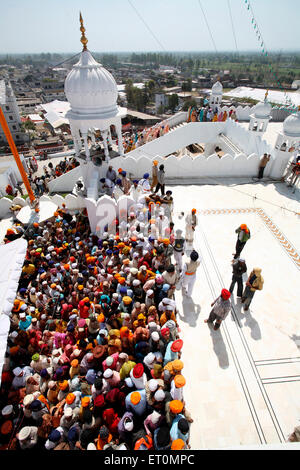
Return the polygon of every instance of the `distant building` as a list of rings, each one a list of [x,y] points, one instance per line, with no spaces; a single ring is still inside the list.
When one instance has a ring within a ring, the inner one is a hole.
[[[163,93],[156,93],[155,96],[155,112],[158,113],[158,111],[161,106],[164,107],[168,105],[168,97]]]
[[[13,90],[9,81],[0,80],[0,104],[11,133],[14,141],[16,145],[24,143],[27,139],[26,134],[22,131],[21,126],[21,119],[16,99]],[[2,128],[0,125],[0,145],[8,144]]]

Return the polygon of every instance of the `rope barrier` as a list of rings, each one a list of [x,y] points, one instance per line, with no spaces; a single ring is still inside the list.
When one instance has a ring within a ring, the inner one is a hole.
[[[160,46],[162,50],[166,52],[166,50],[160,41],[149,26],[140,14],[136,8],[131,1],[132,0],[127,0],[128,2],[134,10],[137,15],[143,23],[152,36],[159,45]]]
[[[244,2],[247,7],[248,12],[250,13],[252,17],[251,22],[257,38],[261,51],[262,55],[266,57],[269,55],[266,46],[266,44],[263,38],[261,31],[257,22],[251,5],[250,0],[244,0]],[[292,113],[296,112],[299,109],[294,105],[292,101],[283,88],[277,75],[275,70],[273,70],[272,66],[273,65],[269,64],[269,69],[273,76],[277,84],[284,94],[286,99],[286,106],[280,108]]]

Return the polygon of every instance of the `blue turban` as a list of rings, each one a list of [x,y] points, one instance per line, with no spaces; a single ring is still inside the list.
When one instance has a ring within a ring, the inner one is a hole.
[[[48,438],[51,442],[57,442],[61,439],[61,435],[59,431],[55,429],[53,430],[52,430]]]
[[[145,173],[143,176],[144,180],[145,179],[149,178],[149,173]]]
[[[163,289],[164,292],[166,292],[170,289],[170,285],[168,284],[164,284],[162,289]]]
[[[79,431],[77,427],[75,426],[74,426],[69,429],[67,437],[68,441],[70,441],[74,443],[78,440],[79,435]]]
[[[37,411],[41,410],[42,406],[42,405],[41,401],[40,401],[36,399],[37,400],[33,400],[33,401],[30,405],[30,409],[33,411]]]

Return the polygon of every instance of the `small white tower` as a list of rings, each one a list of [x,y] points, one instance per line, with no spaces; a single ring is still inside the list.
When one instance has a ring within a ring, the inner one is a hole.
[[[294,155],[296,151],[299,151],[300,143],[300,106],[297,112],[289,116],[284,120],[283,124],[283,128],[282,132],[278,133],[277,140],[275,146],[275,158],[270,172],[270,176],[274,178],[281,178],[283,175],[287,165],[289,161]]]
[[[218,111],[221,105],[223,92],[223,87],[219,80],[218,82],[217,80],[212,87],[211,93],[209,101],[209,105],[211,106],[213,110],[218,107]]]
[[[271,118],[271,110],[272,108],[269,102],[267,100],[268,92],[267,90],[264,101],[257,104],[254,108],[254,113],[250,115],[249,131],[254,132],[258,135],[262,135],[266,130],[269,122]]]
[[[21,119],[15,95],[10,82],[6,80],[0,80],[0,106],[3,112],[14,141],[17,145],[22,143],[28,139],[26,135],[22,130],[21,125]],[[0,143],[7,143],[6,137],[3,130],[0,125]]]
[[[121,118],[125,116],[127,111],[126,108],[120,108],[117,104],[118,92],[117,85],[112,75],[100,64],[93,58],[87,47],[87,39],[84,34],[85,30],[81,14],[80,15],[80,21],[81,25],[80,30],[82,34],[81,39],[83,46],[79,61],[73,67],[66,78],[65,83],[65,93],[70,105],[70,109],[65,116],[69,119],[71,132],[74,140],[74,144],[77,156],[79,156],[82,146],[81,138],[83,138],[84,148],[87,160],[90,160],[90,154],[87,137],[93,135],[92,141],[94,141],[94,134],[96,129],[100,130],[102,136],[106,161],[110,160],[107,141],[111,139],[110,126],[114,124],[118,139],[118,148],[121,156],[124,152],[122,142],[122,127]]]

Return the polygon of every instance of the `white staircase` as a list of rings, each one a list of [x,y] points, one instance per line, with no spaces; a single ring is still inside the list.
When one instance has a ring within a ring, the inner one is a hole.
[[[227,136],[222,133],[220,136],[220,141],[222,141],[231,149],[234,154],[238,154],[243,153],[241,149],[236,146],[232,141],[232,140],[227,137]]]

